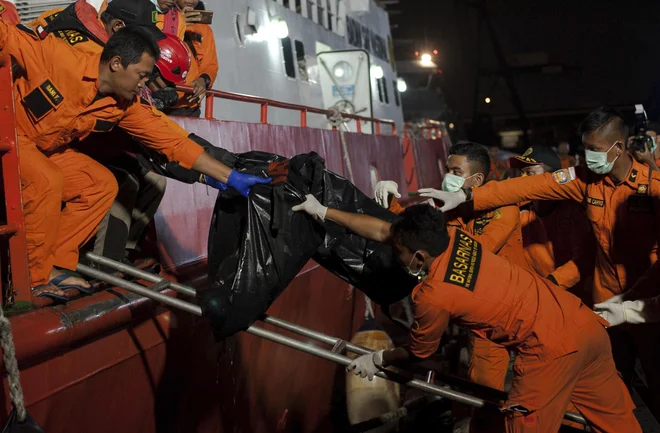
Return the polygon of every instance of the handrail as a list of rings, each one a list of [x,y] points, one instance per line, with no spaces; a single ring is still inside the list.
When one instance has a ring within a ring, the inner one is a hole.
[[[198,316],[202,316],[202,310],[200,306],[168,295],[159,291],[168,288],[187,295],[196,295],[196,290],[190,287],[170,281],[160,276],[136,269],[116,261],[100,256],[88,253],[86,257],[93,261],[118,270],[123,269],[127,273],[156,284],[149,287],[130,282],[78,263],[77,271],[85,275],[101,280],[139,295]],[[368,349],[345,341],[271,316],[264,315],[261,320],[266,323],[326,344],[333,345],[333,350],[326,350],[319,347],[254,325],[249,327],[246,332],[282,345],[346,366],[353,360],[337,352],[348,351],[359,354],[373,353]],[[436,385],[431,374],[426,381],[406,378],[391,371],[381,370],[376,375],[382,378],[394,381],[424,392],[449,399],[473,407],[480,408],[492,403],[480,398],[453,390],[449,388]],[[563,418],[580,424],[587,425],[586,419],[579,414],[566,412]]]
[[[268,124],[268,108],[272,107],[291,110],[295,110],[300,112],[300,127],[307,127],[307,113],[319,114],[329,116],[333,114],[334,111],[279,101],[266,98],[212,89],[208,89],[206,95],[205,118],[213,121],[213,103],[214,97],[236,101],[256,104],[260,104],[261,108],[261,113],[260,122],[263,124]],[[380,135],[380,128],[381,124],[386,124],[391,126],[391,135],[397,135],[396,124],[393,120],[381,119],[370,117],[366,117],[353,114],[342,113],[343,118],[357,121],[357,132],[361,132],[361,125],[360,121],[369,122],[375,124],[375,131],[376,135]],[[176,88],[180,92],[191,93],[193,92],[192,86],[182,85],[177,85]]]
[[[9,251],[9,263],[2,263],[2,271],[9,271],[11,275],[11,285],[3,292],[2,301],[6,306],[15,301],[31,301],[31,285],[28,266],[26,237],[22,203],[21,186],[16,129],[15,110],[13,96],[11,68],[8,58],[0,59],[1,64],[4,60],[4,65],[0,66],[0,110],[2,114],[0,118],[0,163],[2,167],[2,191],[4,195],[4,224],[0,226],[0,236],[8,237]]]

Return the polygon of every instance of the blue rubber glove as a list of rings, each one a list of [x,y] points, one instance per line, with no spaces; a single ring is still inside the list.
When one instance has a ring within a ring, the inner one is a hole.
[[[248,197],[250,189],[253,185],[260,184],[267,184],[271,182],[272,178],[263,178],[256,176],[247,174],[243,174],[232,170],[228,178],[227,185],[231,187],[237,191],[245,197]]]
[[[217,189],[220,191],[224,191],[228,189],[228,188],[227,184],[225,184],[207,175],[204,175],[204,182],[205,184]]]

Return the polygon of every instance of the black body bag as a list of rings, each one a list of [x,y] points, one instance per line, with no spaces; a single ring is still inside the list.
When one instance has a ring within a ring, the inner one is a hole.
[[[325,206],[347,211],[363,213],[391,222],[395,215],[375,203],[347,180],[325,169],[324,160],[316,153],[298,155],[290,159],[264,152],[250,152],[237,155],[233,168],[238,171],[274,178],[271,184],[253,186],[248,201],[231,189],[219,193],[212,218],[209,239],[209,288],[199,294],[204,315],[210,318],[217,338],[224,338],[247,328],[260,318],[309,260],[313,259],[328,270],[362,291],[378,304],[387,304],[398,301],[408,295],[418,280],[410,276],[397,264],[392,249],[389,245],[364,239],[329,221],[323,223],[317,222],[303,212],[293,212],[290,208],[304,201],[306,194],[312,194]]]

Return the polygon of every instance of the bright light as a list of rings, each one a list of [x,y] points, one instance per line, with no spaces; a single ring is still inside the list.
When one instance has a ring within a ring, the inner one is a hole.
[[[415,51],[414,54],[415,56],[419,56],[419,52],[417,51]]]
[[[432,64],[432,58],[430,54],[426,53],[425,53],[421,55],[421,62],[422,66],[431,66]]]
[[[257,33],[251,36],[250,40],[257,42],[265,41],[275,39],[282,39],[287,37],[289,33],[287,22],[282,19],[278,17],[274,17],[274,18],[264,25],[259,27]]]
[[[373,78],[378,79],[379,79],[383,78],[384,74],[384,72],[381,66],[377,65],[372,65],[370,69],[371,74]]]
[[[438,50],[436,49],[437,50],[433,50],[433,54],[436,55],[438,54]]]
[[[453,129],[455,128],[455,124],[453,123],[449,123],[449,129]]]
[[[282,19],[276,18],[271,21],[271,25],[273,29],[274,36],[280,39],[286,38],[289,33],[287,22]]]
[[[403,78],[398,78],[397,81],[397,90],[401,93],[405,92],[407,89],[407,84]]]
[[[491,103],[491,99],[490,97],[486,97],[484,100],[486,104],[490,104]]]
[[[336,67],[333,72],[334,74],[337,78],[341,78],[343,77],[345,73],[344,69],[340,67]]]

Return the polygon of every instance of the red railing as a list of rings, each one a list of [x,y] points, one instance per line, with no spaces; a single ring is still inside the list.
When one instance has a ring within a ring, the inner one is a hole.
[[[11,290],[4,291],[3,300],[5,304],[15,301],[30,301],[31,289],[28,266],[26,238],[22,205],[20,172],[19,171],[15,116],[15,110],[13,98],[11,68],[8,61],[4,66],[0,66],[0,156],[2,168],[2,186],[5,204],[5,217],[0,229],[0,237],[8,237],[9,251],[9,263],[0,263],[2,272],[11,272]]]
[[[329,110],[322,109],[284,102],[248,95],[247,95],[211,89],[207,91],[205,109],[205,119],[214,120],[213,114],[214,102],[214,97],[230,100],[255,104],[260,104],[261,108],[260,122],[264,124],[268,124],[268,109],[271,107],[299,111],[300,113],[300,127],[307,127],[307,113],[319,114],[328,116],[333,113]],[[381,124],[391,125],[391,135],[397,135],[396,125],[394,121],[361,116],[352,114],[342,114],[342,118],[356,120],[356,128],[358,133],[362,133],[362,127],[361,122],[371,122],[374,126],[375,134],[381,135]],[[188,93],[192,93],[192,87],[178,85],[177,90]]]

